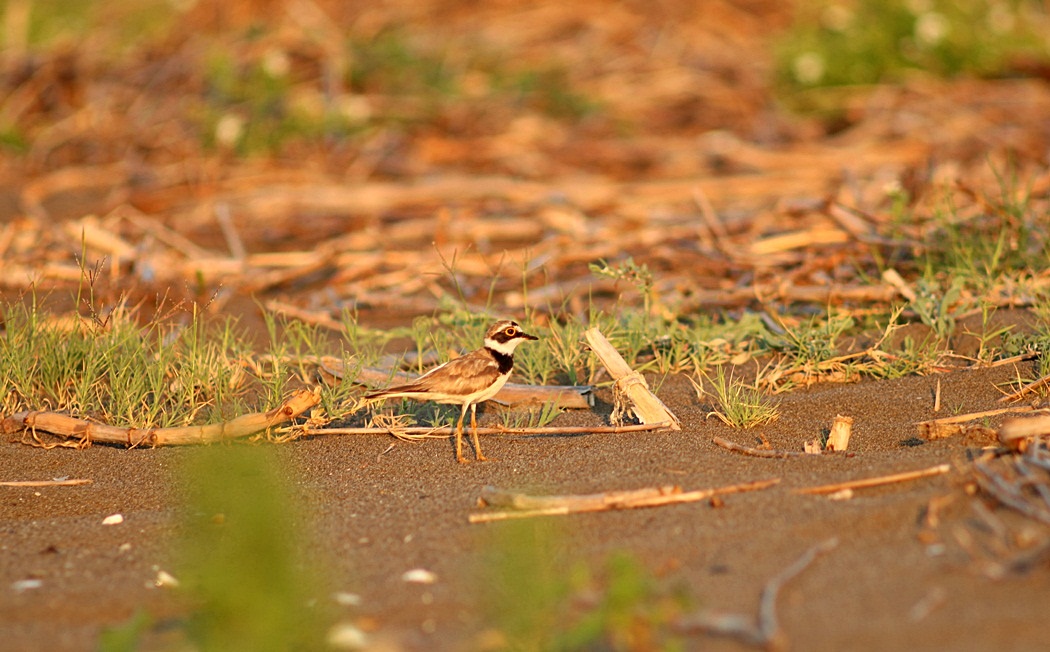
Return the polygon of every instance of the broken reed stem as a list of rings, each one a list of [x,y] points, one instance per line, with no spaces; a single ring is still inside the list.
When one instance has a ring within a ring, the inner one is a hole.
[[[625,412],[627,407],[643,423],[665,422],[670,421],[672,430],[681,430],[679,420],[649,388],[643,376],[639,372],[633,370],[596,326],[585,331],[584,336],[591,349],[601,361],[615,381],[616,405],[613,413]]]
[[[946,463],[924,469],[856,480],[804,488],[793,489],[791,493],[800,494],[823,494],[834,493],[840,490],[866,488],[909,481],[948,473],[952,467]]]
[[[43,431],[61,437],[79,439],[84,447],[94,442],[121,444],[131,447],[200,444],[245,437],[271,428],[296,418],[320,402],[320,394],[305,390],[299,390],[279,406],[267,412],[246,414],[225,422],[210,425],[144,429],[115,427],[51,412],[22,412],[5,418],[2,423],[2,429],[5,434]]]
[[[833,421],[825,449],[828,451],[843,451],[847,450],[851,435],[851,431],[854,419],[848,416],[837,415]]]
[[[718,495],[755,491],[768,488],[780,482],[779,477],[696,491],[684,492],[678,486],[651,487],[637,490],[613,491],[594,494],[547,496],[534,496],[500,490],[492,487],[484,487],[479,503],[517,508],[509,511],[475,513],[469,516],[469,523],[478,523],[512,519],[620,509],[651,507],[700,501]]]

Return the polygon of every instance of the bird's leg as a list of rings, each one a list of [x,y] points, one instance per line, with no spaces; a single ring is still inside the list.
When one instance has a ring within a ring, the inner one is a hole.
[[[463,424],[467,409],[467,405],[464,405],[461,411],[461,415],[458,421],[455,436],[455,445],[457,462],[466,463],[468,460],[462,455],[462,438]]]
[[[477,460],[482,461],[487,459],[482,453],[480,446],[477,430],[476,417],[476,404],[471,404],[471,421],[472,439],[474,446]]]

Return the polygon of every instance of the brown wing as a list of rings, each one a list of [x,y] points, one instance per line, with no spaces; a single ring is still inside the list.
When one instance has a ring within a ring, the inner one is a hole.
[[[435,368],[411,383],[393,387],[368,395],[367,398],[374,398],[431,394],[439,394],[453,396],[464,396],[473,394],[491,385],[499,375],[498,363],[484,351],[475,351]]]

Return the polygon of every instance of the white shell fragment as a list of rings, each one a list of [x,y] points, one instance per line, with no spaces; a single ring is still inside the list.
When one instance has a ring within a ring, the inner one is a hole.
[[[163,570],[159,570],[154,581],[154,585],[157,587],[170,587],[174,588],[179,586],[179,581],[169,573]]]
[[[335,649],[353,650],[364,649],[368,646],[368,638],[362,630],[353,624],[352,623],[338,623],[329,630],[327,637],[327,641],[330,646]]]
[[[123,523],[124,519],[121,513],[117,513],[111,515],[104,518],[102,522],[103,525],[113,525]]]
[[[336,604],[343,606],[359,606],[362,602],[361,595],[354,593],[342,591],[331,594]]]
[[[437,577],[435,573],[425,569],[417,568],[405,572],[401,577],[402,580],[409,583],[428,584],[432,584],[437,581]]]

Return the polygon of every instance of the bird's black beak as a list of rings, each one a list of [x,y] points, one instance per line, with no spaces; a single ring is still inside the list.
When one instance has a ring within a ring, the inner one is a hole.
[[[523,332],[522,331],[521,335],[524,339],[531,340],[537,340],[540,339],[536,336]]]

